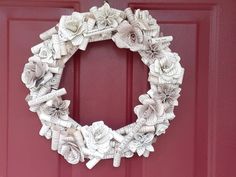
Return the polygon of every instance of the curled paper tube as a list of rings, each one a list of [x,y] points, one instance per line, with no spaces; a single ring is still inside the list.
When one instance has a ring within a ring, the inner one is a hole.
[[[60,73],[60,67],[49,67],[49,71],[53,73],[58,74]]]
[[[128,144],[132,139],[135,134],[136,133],[137,133],[139,129],[143,126],[144,123],[145,125],[146,119],[142,118],[138,118],[138,120],[139,120],[133,128],[131,132],[125,137],[118,147],[117,152],[117,153],[121,153],[123,150]]]
[[[52,27],[52,28],[44,32],[39,35],[40,39],[45,40],[51,38],[52,35],[57,33],[57,31],[56,27]]]
[[[70,128],[72,125],[71,121],[67,120],[69,121],[60,120],[62,119],[57,119],[57,121],[52,121],[50,116],[47,115],[43,113],[38,113],[38,115],[40,119],[51,123],[54,124],[58,125],[63,127]]]
[[[54,91],[51,92],[45,95],[34,99],[29,101],[28,103],[30,107],[31,106],[37,105],[52,99],[52,98],[61,96],[66,94],[67,93],[65,89],[66,88],[64,88]]]
[[[84,143],[82,135],[80,131],[78,130],[73,133],[74,135],[74,137],[76,142],[80,147],[84,147]]]
[[[93,18],[89,18],[87,22],[87,30],[90,31],[94,28],[96,22]]]
[[[30,106],[29,110],[32,112],[37,112],[38,108],[39,110],[39,105],[34,105],[36,106]]]
[[[38,54],[42,46],[43,48],[44,44],[43,42],[41,43],[36,45],[31,48],[31,52],[34,54]]]
[[[54,75],[50,72],[47,72],[43,78],[43,79],[40,84],[43,85],[49,81],[53,76]]]
[[[86,163],[86,165],[88,169],[92,169],[101,159],[97,158],[94,158],[90,160]]]
[[[97,35],[97,36],[90,37],[89,42],[95,42],[99,41],[110,40],[112,38],[112,34],[104,36]]]
[[[133,26],[135,22],[134,18],[134,15],[131,9],[132,8],[126,8],[124,11],[129,22],[130,22]]]
[[[45,134],[46,139],[51,139],[52,135],[51,131],[50,130],[46,132],[48,133]]]
[[[75,121],[75,120],[70,117],[68,117],[70,122],[71,122],[72,126],[80,130],[80,129],[82,126]]]
[[[124,137],[115,131],[112,131],[113,137],[116,141],[121,142],[123,141]]]
[[[58,74],[55,74],[51,81],[52,87],[52,88],[56,90],[57,89],[59,88],[60,83],[62,76],[63,68],[59,68]]]
[[[79,48],[79,46],[75,46],[77,47],[74,47],[70,54],[67,55],[61,59],[64,64],[68,61],[71,57]]]
[[[52,131],[52,135],[51,148],[53,151],[56,151],[58,148],[60,136],[60,131],[59,127],[55,127],[57,126],[53,127]]]
[[[50,92],[51,90],[50,86],[48,85],[43,85],[40,89],[37,95],[37,97],[40,97]]]
[[[138,132],[143,133],[154,132],[155,130],[155,126],[144,126],[140,128]],[[130,126],[127,126],[120,129],[116,131],[117,133],[122,134],[127,134],[131,132],[133,128],[134,125]]]
[[[88,37],[100,34],[109,33],[116,30],[116,28],[105,28],[104,30],[100,30],[98,29],[92,30],[87,33],[84,33],[84,36],[87,37]]]
[[[101,159],[105,156],[104,155],[98,152],[97,151],[93,152],[90,150],[84,147],[83,146],[82,150],[85,155],[89,156],[93,156],[95,158]]]
[[[60,41],[59,36],[57,34],[53,34],[52,37],[52,41],[55,52],[54,56],[56,60],[57,59],[60,59],[61,57]]]
[[[45,136],[48,131],[50,128],[50,126],[48,126],[44,124],[43,124],[39,132],[40,137],[41,136]]]
[[[120,134],[125,134],[125,130],[128,129],[132,128],[136,123],[135,121],[134,123],[132,123],[123,127],[120,128],[115,131]]]
[[[67,49],[64,41],[63,41],[59,39],[60,43],[59,46],[60,44],[60,51],[61,55],[67,55]]]
[[[115,167],[119,167],[120,166],[121,158],[121,154],[120,153],[116,153],[114,154],[113,163],[114,168]]]
[[[166,36],[162,37],[154,38],[151,39],[152,43],[158,42],[156,43],[162,42],[160,43],[171,42],[173,40],[173,36]]]

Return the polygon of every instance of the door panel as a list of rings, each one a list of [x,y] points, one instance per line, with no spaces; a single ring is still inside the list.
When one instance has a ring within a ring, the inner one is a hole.
[[[130,159],[122,159],[121,168],[113,168],[111,159],[100,162],[91,170],[86,169],[85,163],[72,166],[56,153],[50,150],[50,142],[38,135],[40,124],[36,115],[28,111],[28,107],[24,99],[28,92],[20,80],[20,76],[27,59],[30,55],[30,48],[40,42],[38,35],[56,24],[59,20],[61,15],[70,14],[75,10],[87,11],[93,5],[101,6],[101,1],[82,1],[78,2],[65,0],[45,1],[41,0],[35,1],[0,1],[0,25],[1,29],[0,38],[0,78],[1,82],[0,89],[0,177],[43,177],[111,176],[136,177],[232,177],[236,176],[235,165],[235,143],[236,135],[234,129],[236,122],[234,116],[236,112],[234,108],[236,98],[232,96],[236,86],[232,81],[235,75],[233,70],[236,66],[233,56],[233,47],[236,42],[230,35],[234,32],[232,26],[235,26],[235,2],[219,0],[212,0],[210,4],[200,0],[196,4],[189,1],[182,3],[177,0],[173,1],[169,0],[163,3],[152,0],[148,2],[136,0],[129,3],[125,1],[109,1],[112,7],[123,9],[129,6],[134,9],[147,9],[158,22],[164,35],[173,35],[174,39],[171,45],[172,50],[178,52],[182,59],[182,64],[185,69],[185,73],[179,105],[175,110],[176,115],[165,135],[159,137],[155,145],[155,152],[151,154],[149,158],[141,158],[136,156]],[[63,75],[61,87],[65,87],[68,93],[65,98],[72,100],[70,111],[72,117],[83,125],[90,124],[95,121],[101,120],[114,129],[118,128],[134,121],[136,118],[132,110],[134,106],[138,104],[138,96],[148,90],[147,75],[147,69],[142,63],[138,54],[124,49],[118,49],[112,41],[103,41],[95,43],[90,43],[86,51],[77,51],[68,63]]]

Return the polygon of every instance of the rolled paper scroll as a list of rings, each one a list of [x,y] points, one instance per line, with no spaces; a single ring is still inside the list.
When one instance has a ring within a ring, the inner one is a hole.
[[[54,56],[55,59],[60,59],[61,58],[61,54],[60,41],[59,36],[57,34],[53,34],[52,36],[52,40],[54,51],[55,51]]]
[[[44,76],[42,82],[41,80],[40,85],[44,85],[46,83],[52,78],[53,78],[53,74],[51,72],[47,72]]]
[[[64,55],[62,56],[67,55],[67,50],[65,42],[59,39],[60,43],[60,51],[61,55]]]
[[[119,167],[120,166],[121,158],[121,154],[118,152],[117,151],[114,155],[113,160],[113,166],[115,167]]]
[[[52,135],[52,131],[50,130],[46,132],[48,133],[45,134],[46,139],[51,139]]]
[[[88,169],[92,169],[101,159],[99,158],[94,158],[90,160],[86,163],[86,165]]]
[[[117,132],[117,133],[122,135],[123,134],[127,134],[131,132],[136,123],[131,123],[133,124],[126,125],[126,126],[121,128],[115,131]],[[155,126],[142,126],[139,130],[138,132],[143,133],[154,132],[155,130]]]
[[[84,146],[84,142],[81,132],[78,130],[77,130],[73,133],[76,143],[77,143],[79,147],[84,147],[85,145]]]
[[[104,154],[100,153],[97,151],[93,152],[90,150],[84,147],[83,146],[82,150],[85,155],[89,156],[93,156],[93,157],[101,160],[104,156]],[[99,162],[98,160],[97,162]]]
[[[57,30],[55,25],[54,27],[53,27],[50,29],[44,32],[39,35],[40,39],[45,40],[49,39],[49,37],[50,39],[52,35],[57,33]]]
[[[59,88],[60,82],[62,77],[62,73],[64,68],[59,68],[59,70],[57,74],[56,73],[52,79],[51,78],[50,84],[53,90],[54,88],[55,90]]]
[[[52,134],[51,149],[54,151],[56,151],[58,148],[60,136],[60,128],[58,126],[54,126],[52,130]]]
[[[104,36],[99,35],[91,36],[89,40],[89,42],[94,42],[101,41],[110,40],[112,38],[112,34],[107,35],[109,34],[106,35]]]
[[[128,144],[132,139],[134,137],[135,133],[137,133],[140,128],[145,124],[146,120],[145,118],[138,118],[135,125],[132,130],[124,139],[120,144],[117,149],[117,153],[116,151],[114,158],[115,156],[118,163],[118,161],[121,157],[121,154],[123,150]],[[114,164],[117,165],[114,167],[119,167],[118,164],[119,163]],[[143,117],[146,117],[146,114],[144,113]]]
[[[64,88],[54,91],[51,92],[45,95],[34,99],[29,101],[29,103],[28,101],[29,106],[34,106],[42,103],[52,99],[55,97],[58,97],[66,94],[67,93],[65,89],[66,88]]]
[[[116,30],[116,28],[112,27],[108,27],[110,28],[105,28],[104,30],[96,29],[92,30],[87,33],[84,33],[84,36],[87,37],[88,37],[101,34],[107,33],[111,33],[111,32]]]
[[[113,137],[116,141],[121,142],[123,141],[124,137],[115,131],[112,131]]]
[[[60,69],[62,68],[58,67],[49,67],[49,71],[53,73],[58,74],[60,73]]]
[[[73,118],[69,117],[68,117],[70,122],[71,122],[72,125],[70,126],[74,126],[72,127],[79,129],[79,131],[82,126],[76,122]]]
[[[128,20],[132,26],[133,24],[134,26],[135,22],[134,15],[131,9],[132,8],[126,8],[124,11]]]
[[[50,92],[51,91],[51,87],[47,84],[45,85],[43,85],[40,89],[37,95],[37,97],[40,97]]]
[[[72,122],[68,120],[68,121],[63,120],[59,119],[56,119],[56,121],[54,120],[52,121],[50,116],[47,115],[43,113],[40,113],[38,114],[40,119],[51,123],[54,124],[64,127],[69,128],[72,126]]]
[[[72,47],[74,48],[70,51],[70,53],[63,57],[61,59],[64,64],[68,61],[71,57],[79,48],[77,45],[76,47]]]
[[[50,127],[51,126],[43,124],[39,132],[40,137],[41,136],[45,136],[48,131],[49,131]]]
[[[96,22],[93,18],[89,18],[87,22],[87,30],[88,32],[92,30],[94,27]],[[86,38],[83,39],[81,44],[79,45],[79,49],[84,50],[85,50],[89,42],[89,36],[88,38],[85,34],[84,36]]]
[[[173,40],[173,36],[167,36],[163,37],[153,38],[151,39],[152,43],[156,43],[157,41],[157,43],[162,42],[160,43],[171,42]]]
[[[40,43],[36,45],[31,48],[31,52],[34,54],[38,54],[40,50],[44,45],[43,41],[42,43]]]

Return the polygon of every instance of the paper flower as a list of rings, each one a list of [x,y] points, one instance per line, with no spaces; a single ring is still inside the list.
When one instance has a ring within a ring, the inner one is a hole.
[[[178,86],[174,85],[166,84],[161,84],[159,85],[158,85],[157,89],[156,98],[162,102],[165,106],[166,107],[173,106],[177,106],[178,104],[178,100],[177,100],[180,95],[181,94],[179,94],[181,90]]]
[[[85,126],[81,128],[81,131],[85,140],[86,145],[88,149],[92,152],[96,152],[96,151],[102,154],[103,154],[109,150],[110,146],[110,140],[113,138],[112,133],[110,128],[105,125],[103,121],[97,121],[99,122],[95,122],[90,126]]]
[[[135,140],[133,140],[129,143],[128,148],[133,152],[138,152],[136,153],[140,156],[144,154],[146,150],[147,151],[150,152],[154,152],[154,147],[152,146],[152,142],[154,138],[154,134],[150,133],[145,134],[137,133],[136,135],[135,133],[134,139]]]
[[[145,36],[152,37],[154,37],[159,36],[160,28],[155,19],[150,15],[148,10],[143,10],[137,9],[135,12],[134,16],[135,22],[138,26],[143,31]]]
[[[155,134],[158,136],[162,134],[165,134],[166,130],[169,126],[170,124],[168,120],[166,120],[164,121],[160,123],[159,123],[155,126],[156,128]]]
[[[142,58],[141,58],[144,63],[145,64],[149,66],[155,62],[155,60],[160,59],[164,56],[163,51],[163,50],[170,51],[170,49],[168,47],[170,43],[170,42],[163,43],[161,42],[153,42],[150,40],[146,41],[145,42],[145,48],[142,50],[138,51]]]
[[[142,115],[146,112],[148,112],[148,117],[146,121],[146,124],[149,125],[155,125],[157,123],[158,119],[158,117],[162,115],[164,112],[164,105],[159,102],[151,98],[150,97],[148,94],[144,94],[139,97],[139,101],[144,105],[137,105],[134,109],[134,111],[138,117],[142,117]]]
[[[122,19],[119,12],[111,8],[110,7],[108,3],[104,3],[104,5],[96,10],[93,14],[95,18],[97,23],[98,29],[103,29],[107,27],[107,26],[116,27],[117,27],[120,22]]]
[[[82,43],[84,38],[82,34],[86,29],[86,23],[84,23],[84,19],[83,15],[77,12],[73,12],[71,16],[62,16],[59,23],[59,29],[58,33],[62,41],[67,41],[71,40],[72,44],[76,46],[81,44]]]
[[[76,144],[72,141],[62,140],[60,147],[59,145],[58,153],[64,156],[65,160],[71,164],[76,164],[80,162],[78,161],[84,161],[84,156],[81,150],[77,144]]]
[[[180,84],[182,83],[182,79],[184,71],[179,62],[180,60],[180,56],[179,58],[178,54],[169,52],[164,52],[164,56],[159,60],[155,60],[155,62],[154,63],[150,65],[150,73],[148,73],[152,76],[157,77],[157,83],[154,84],[164,84],[166,83],[171,84],[169,83],[176,84],[176,83]]]
[[[126,21],[123,21],[117,28],[117,32],[112,38],[112,39],[119,48],[128,48],[132,51],[136,51],[140,50],[144,48],[144,45],[142,44],[143,40],[143,35],[141,30],[137,27],[133,26]]]
[[[21,76],[21,78],[23,82],[26,86],[26,87],[32,89],[30,88],[37,87],[38,83],[39,83],[41,78],[45,75],[48,69],[48,65],[45,63],[39,60],[35,61],[30,61],[29,63],[25,64],[23,72]]]
[[[44,41],[42,46],[39,48],[37,53],[34,54],[40,58],[42,62],[50,63],[50,64],[54,62],[54,56],[53,58],[55,51],[53,47],[53,45],[51,41],[52,40],[46,40],[48,41]]]
[[[46,115],[51,115],[49,116],[53,119],[51,120],[57,119],[68,120],[69,108],[70,101],[68,100],[63,100],[59,98],[55,98],[55,99],[48,101],[43,105],[41,109]]]

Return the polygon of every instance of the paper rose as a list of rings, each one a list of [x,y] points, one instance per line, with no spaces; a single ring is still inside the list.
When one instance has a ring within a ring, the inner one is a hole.
[[[134,139],[135,140],[133,140],[129,143],[128,148],[133,152],[138,152],[136,153],[140,156],[144,154],[146,150],[147,151],[150,152],[154,152],[154,147],[152,146],[152,142],[154,138],[154,135],[151,133],[144,134],[138,133],[136,135],[135,133]]]
[[[132,51],[137,51],[143,49],[144,45],[142,44],[143,40],[143,35],[141,30],[137,27],[133,26],[126,21],[123,21],[117,28],[117,33],[114,35],[113,35],[112,39],[119,48],[128,48]]]
[[[54,55],[55,51],[53,47],[53,45],[51,41],[52,40],[46,40],[48,41],[44,41],[42,46],[41,46],[37,52],[38,53],[33,53],[40,58],[42,62],[50,63],[50,64],[54,62]]]
[[[95,18],[97,23],[98,29],[103,29],[107,27],[107,26],[116,27],[117,27],[119,23],[120,23],[122,19],[119,12],[111,8],[110,7],[108,3],[104,3],[104,5],[96,10],[93,14]]]
[[[137,9],[135,12],[134,17],[135,21],[139,28],[143,30],[145,36],[152,37],[154,37],[159,36],[160,28],[155,19],[150,15],[148,10],[143,10]]]
[[[109,150],[110,146],[110,140],[113,138],[112,133],[110,128],[105,125],[103,121],[97,121],[99,122],[95,122],[90,126],[85,126],[81,128],[81,131],[85,140],[86,145],[89,150],[94,153],[94,152],[98,152],[102,154],[106,153]]]
[[[55,98],[55,99],[48,101],[41,107],[42,112],[46,114],[47,115],[51,115],[49,116],[53,119],[57,119],[68,120],[69,108],[70,101],[68,100],[63,100],[59,98]]]
[[[62,16],[59,23],[59,29],[58,33],[62,41],[67,41],[71,40],[72,44],[78,46],[76,45],[80,45],[83,41],[84,38],[82,33],[86,30],[86,27],[84,21],[84,16],[77,12],[73,12],[71,16]]]
[[[152,76],[157,77],[157,80],[155,84],[164,84],[166,83],[171,84],[169,83],[176,84],[176,83],[180,84],[182,83],[182,79],[184,71],[179,62],[180,60],[180,56],[179,58],[178,54],[169,52],[164,52],[164,56],[159,60],[155,60],[155,62],[154,63],[150,65],[150,71],[149,75]]]
[[[158,119],[158,117],[162,115],[164,112],[164,105],[159,102],[151,98],[148,94],[144,94],[139,97],[139,101],[144,105],[139,105],[134,108],[134,111],[138,117],[142,117],[142,116],[146,110],[149,114],[147,119],[146,122],[147,125],[155,125],[157,123]]]
[[[46,73],[48,69],[48,65],[45,63],[39,60],[37,61],[30,61],[29,63],[25,64],[23,74],[22,72],[21,78],[23,82],[26,86],[26,87],[32,89],[30,88],[37,87],[40,82],[40,80]]]
[[[72,141],[68,141],[62,140],[60,147],[59,145],[58,153],[64,156],[65,160],[71,164],[76,164],[80,162],[78,161],[84,161],[84,156],[81,150],[77,144],[76,144]]]

